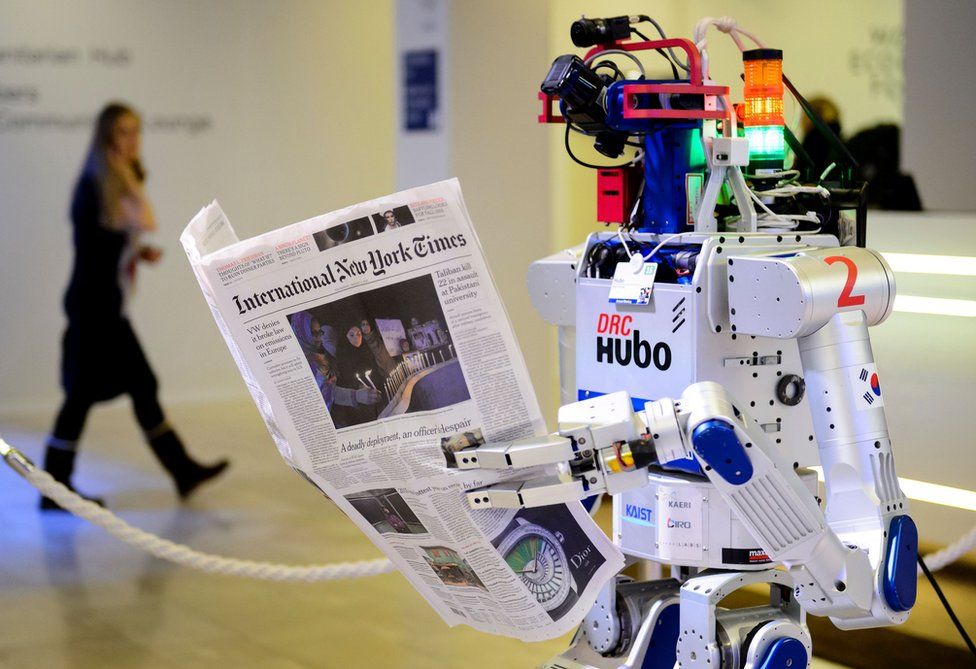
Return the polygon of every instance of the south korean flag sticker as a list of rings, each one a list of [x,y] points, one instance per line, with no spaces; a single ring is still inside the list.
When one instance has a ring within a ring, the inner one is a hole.
[[[884,406],[883,397],[876,366],[875,364],[853,366],[848,370],[850,385],[858,410],[865,410]]]

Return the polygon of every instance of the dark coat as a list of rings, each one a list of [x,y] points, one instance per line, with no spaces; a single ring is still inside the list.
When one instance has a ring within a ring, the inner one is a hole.
[[[101,194],[96,176],[86,170],[77,181],[71,205],[71,218],[75,251],[73,270],[64,298],[64,307],[68,320],[68,326],[62,341],[62,385],[66,393],[92,402],[110,399],[124,393],[132,394],[147,390],[155,393],[157,381],[129,321],[123,313],[124,291],[120,281],[122,256],[128,245],[127,232],[110,230],[103,225]]]

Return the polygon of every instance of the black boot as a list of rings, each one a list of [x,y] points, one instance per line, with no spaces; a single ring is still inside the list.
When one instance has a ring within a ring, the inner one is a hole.
[[[191,458],[187,453],[184,446],[175,431],[167,426],[163,429],[153,430],[154,435],[149,437],[149,444],[157,458],[171,476],[181,499],[186,499],[197,488],[202,484],[221,474],[230,463],[226,460],[221,460],[211,465],[202,465]]]
[[[75,450],[63,448],[59,444],[49,443],[46,450],[44,462],[44,468],[53,478],[73,491],[77,492],[69,482],[73,471],[75,459],[77,454]],[[61,511],[65,510],[53,500],[42,495],[39,505],[40,509],[46,511]],[[104,506],[104,501],[100,498],[91,497],[78,493],[85,499]]]

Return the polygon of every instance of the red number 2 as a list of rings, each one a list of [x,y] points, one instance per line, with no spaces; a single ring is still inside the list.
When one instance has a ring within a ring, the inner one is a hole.
[[[865,295],[852,295],[853,288],[857,279],[858,269],[855,263],[850,259],[844,256],[831,256],[823,259],[829,265],[839,262],[845,265],[848,271],[847,279],[844,287],[839,297],[837,304],[839,308],[858,306],[865,304]]]

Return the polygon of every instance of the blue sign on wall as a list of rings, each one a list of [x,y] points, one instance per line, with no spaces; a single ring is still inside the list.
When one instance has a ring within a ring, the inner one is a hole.
[[[437,88],[438,66],[438,54],[435,49],[407,51],[403,54],[404,130],[409,131],[421,131],[436,130],[438,123],[438,97]]]

